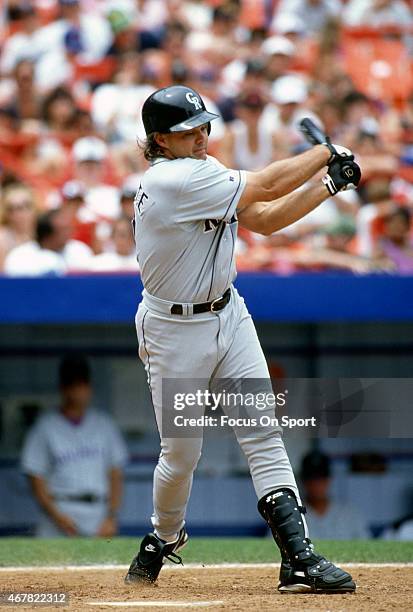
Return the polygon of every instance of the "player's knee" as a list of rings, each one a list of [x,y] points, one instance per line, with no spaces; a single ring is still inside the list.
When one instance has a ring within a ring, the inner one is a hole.
[[[163,452],[160,462],[159,462],[168,474],[168,476],[172,476],[176,480],[182,479],[188,477],[196,468],[201,455],[200,449],[192,452]]]

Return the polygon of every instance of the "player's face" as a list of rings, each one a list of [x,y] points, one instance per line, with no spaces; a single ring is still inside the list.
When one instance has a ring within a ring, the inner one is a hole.
[[[63,401],[64,406],[68,406],[71,408],[75,408],[82,413],[87,407],[89,403],[91,398],[92,392],[90,384],[83,382],[78,382],[61,388],[61,393]]]
[[[187,131],[159,135],[159,142],[164,149],[168,157],[172,159],[188,157],[199,159],[206,159],[207,154],[208,132],[208,126],[205,124],[201,126]]]

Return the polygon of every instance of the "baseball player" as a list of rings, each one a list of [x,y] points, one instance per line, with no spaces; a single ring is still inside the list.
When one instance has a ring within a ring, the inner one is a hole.
[[[144,102],[142,116],[147,136],[143,155],[152,163],[143,176],[135,200],[134,231],[144,290],[136,321],[140,357],[145,365],[161,441],[161,453],[154,473],[152,531],[145,536],[125,578],[126,583],[155,582],[166,558],[174,562],[182,562],[177,553],[186,543],[185,515],[194,472],[201,453],[202,437],[167,437],[162,435],[162,381],[166,379],[185,379],[185,384],[192,380],[195,393],[197,379],[208,379],[212,386],[216,379],[261,379],[266,392],[270,378],[264,355],[251,318],[243,301],[232,284],[235,277],[234,248],[238,223],[252,231],[268,235],[299,219],[329,197],[343,189],[357,187],[361,172],[349,151],[339,147],[318,145],[298,156],[275,162],[257,173],[228,169],[206,152],[211,123],[218,116],[207,111],[199,94],[190,88],[180,85],[157,90]],[[282,556],[279,586],[281,592],[351,593],[356,588],[351,576],[315,552],[308,533],[297,486],[279,430],[267,428],[263,435],[245,436],[234,426],[235,433],[247,459],[258,500],[258,510],[269,525]],[[327,164],[328,169],[323,179],[295,192]],[[350,170],[348,179],[343,169],[344,159]]]
[[[90,366],[82,355],[68,355],[61,361],[59,369],[60,403],[59,409],[45,413],[28,433],[22,452],[22,469],[27,474],[35,497],[42,511],[36,529],[36,535],[40,537],[51,537],[80,535],[110,537],[117,532],[116,516],[121,499],[122,481],[122,471],[127,459],[127,450],[119,431],[110,417],[91,407],[90,402],[92,392]]]

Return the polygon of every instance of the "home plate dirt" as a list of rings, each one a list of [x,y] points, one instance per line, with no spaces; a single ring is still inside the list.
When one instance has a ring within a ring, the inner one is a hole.
[[[356,594],[338,595],[281,595],[276,591],[277,571],[267,566],[250,568],[236,567],[224,567],[180,568],[176,570],[162,572],[156,585],[138,586],[126,586],[123,582],[125,571],[120,569],[77,571],[64,570],[44,571],[0,571],[0,591],[29,592],[68,592],[70,600],[69,606],[48,606],[47,610],[68,610],[74,611],[111,610],[198,610],[254,611],[313,612],[377,612],[394,610],[411,612],[413,608],[413,566],[402,566],[393,567],[351,567],[351,572],[358,584]],[[1,610],[34,610],[38,607],[30,606],[1,606]]]

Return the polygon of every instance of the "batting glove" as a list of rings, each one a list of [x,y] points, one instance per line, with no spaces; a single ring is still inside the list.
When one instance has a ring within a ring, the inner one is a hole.
[[[359,183],[361,176],[361,170],[357,163],[353,161],[354,158],[350,159],[346,156],[333,161],[328,165],[328,173],[321,179],[332,197],[340,191],[342,191],[349,189],[356,189]]]
[[[347,148],[340,145],[333,144],[329,142],[325,142],[324,144],[329,150],[331,155],[327,163],[329,165],[335,160],[344,159],[347,161],[354,161],[354,156],[351,150]]]

